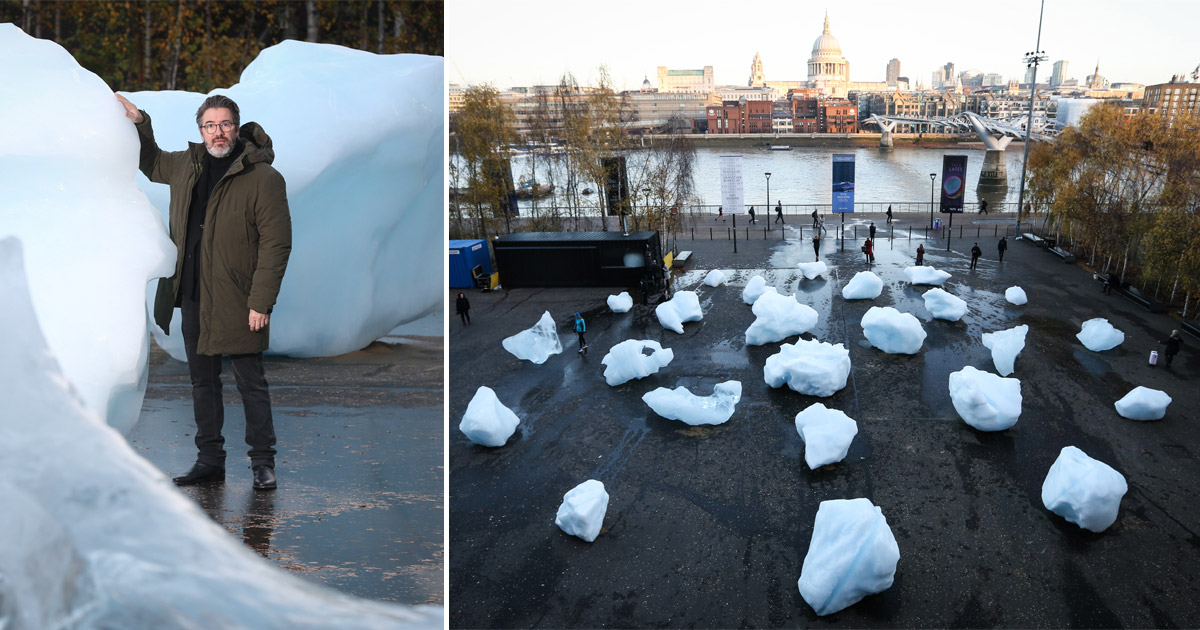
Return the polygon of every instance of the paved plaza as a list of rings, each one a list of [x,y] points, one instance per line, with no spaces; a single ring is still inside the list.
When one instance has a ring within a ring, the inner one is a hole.
[[[679,335],[660,326],[650,304],[620,315],[609,312],[604,299],[620,289],[527,289],[469,292],[473,325],[464,328],[451,312],[449,342],[450,570],[448,612],[450,627],[1200,627],[1200,502],[1194,488],[1200,473],[1200,395],[1195,387],[1200,341],[1185,334],[1185,349],[1170,369],[1147,367],[1147,356],[1177,323],[1165,314],[1151,314],[1120,295],[1104,295],[1083,264],[1068,264],[1027,242],[1012,241],[1004,262],[997,263],[994,232],[1013,229],[1007,217],[958,216],[950,251],[944,239],[919,240],[925,219],[905,219],[889,241],[882,215],[870,217],[881,230],[872,270],[885,281],[878,299],[846,302],[839,291],[855,273],[868,268],[858,242],[825,240],[821,257],[831,268],[826,277],[805,281],[795,264],[813,260],[809,222],[789,217],[791,231],[806,225],[805,240],[774,230],[764,238],[760,228],[733,244],[698,227],[695,242],[681,234],[677,248],[694,252],[686,268],[675,272],[675,290],[696,290],[705,315]],[[818,618],[796,589],[821,500],[865,497],[881,508],[899,544],[900,558],[893,586],[838,613]],[[781,343],[747,347],[743,334],[754,318],[740,291],[754,273],[819,311],[820,319],[808,338],[846,345],[853,367],[845,389],[821,400],[765,385],[762,366]],[[980,334],[1022,324],[1031,326],[1013,376],[1022,381],[1023,411],[1015,428],[996,433],[977,432],[957,417],[948,393],[948,375],[966,365],[996,371]],[[1042,507],[1041,484],[1062,447],[1073,445],[1122,473],[1130,484],[1114,526],[1099,534],[1082,530]],[[684,386],[701,396],[728,379],[741,381],[744,393],[731,420],[719,426],[694,427],[658,417],[640,399],[646,391]],[[806,465],[793,417],[815,401],[846,412],[860,429],[843,462],[812,471]],[[917,355],[887,355],[868,345],[858,321],[871,306],[891,306],[918,316],[929,336]],[[474,446],[457,428],[468,402],[484,384],[522,419],[515,435],[500,449]],[[563,533],[553,522],[564,493],[587,479],[601,480],[611,497],[600,536],[591,544]],[[626,339],[653,339],[674,350],[674,360],[657,374],[612,388],[603,381],[601,360],[610,347]],[[902,274],[924,241],[927,264],[952,273],[943,288],[967,301],[971,311],[959,322],[933,320],[923,306],[924,287],[911,287]],[[538,366],[502,350],[501,340],[533,325],[545,310],[556,319],[565,351]],[[1137,423],[1118,416],[1112,404],[1138,385],[1164,390],[1174,399],[1163,421]],[[1127,336],[1114,351],[1090,352],[1075,339],[1083,320],[1105,317]],[[587,319],[590,355],[579,356],[568,322],[577,310]],[[727,286],[709,287],[700,283],[711,268],[734,272]],[[1030,303],[1013,307],[1002,295],[1009,286],[1024,287]],[[985,254],[976,271],[969,271],[969,248],[977,239]]]

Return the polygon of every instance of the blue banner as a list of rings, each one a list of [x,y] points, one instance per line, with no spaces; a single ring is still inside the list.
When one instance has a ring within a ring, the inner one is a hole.
[[[945,213],[962,213],[963,209],[966,184],[965,180],[967,159],[967,155],[944,155],[943,163],[941,205],[940,212]]]
[[[832,211],[836,213],[854,213],[854,154],[832,154]]]

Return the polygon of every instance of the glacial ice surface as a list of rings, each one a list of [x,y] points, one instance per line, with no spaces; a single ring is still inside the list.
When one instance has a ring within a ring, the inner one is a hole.
[[[623,341],[613,346],[601,361],[606,367],[603,374],[609,386],[616,386],[635,379],[640,379],[655,373],[673,360],[673,351],[662,347],[658,342],[650,340],[631,340]],[[648,356],[645,352],[646,348],[652,351]]]
[[[1015,305],[1025,305],[1028,301],[1025,291],[1021,287],[1013,286],[1005,290],[1005,297],[1007,301]]]
[[[625,313],[631,310],[633,304],[633,300],[631,296],[628,292],[622,292],[617,295],[611,295],[607,297],[607,304],[611,311],[615,313]]]
[[[940,285],[950,278],[951,274],[937,269],[931,266],[913,266],[905,269],[904,272],[909,282],[915,285]]]
[[[752,305],[766,290],[767,287],[765,279],[760,275],[754,275],[748,282],[742,293],[744,303]]]
[[[1101,318],[1094,318],[1083,323],[1081,332],[1076,335],[1082,344],[1090,350],[1097,352],[1104,351],[1114,348],[1122,343],[1125,337],[1124,333],[1111,325],[1107,319]]]
[[[840,410],[827,408],[820,402],[811,405],[796,415],[795,420],[796,429],[805,445],[805,460],[810,469],[814,469],[843,460],[857,432],[857,423]]]
[[[722,270],[714,269],[709,272],[705,277],[703,281],[704,284],[711,287],[716,287],[727,281],[727,275]]]
[[[823,616],[843,610],[869,595],[881,592],[891,587],[900,555],[896,540],[881,510],[864,497],[847,500],[829,500],[821,502],[815,519],[811,542],[803,563],[798,588],[802,596],[818,615]]]
[[[514,412],[501,403],[493,390],[485,386],[480,386],[470,402],[458,428],[474,443],[490,447],[502,447],[513,434],[520,421]]]
[[[1123,475],[1108,465],[1092,458],[1075,446],[1067,446],[1062,449],[1059,456],[1051,467],[1043,483],[1041,497],[1044,505],[1047,509],[1082,528],[1095,532],[1102,532],[1114,523],[1118,515],[1121,499],[1129,488]]]
[[[842,291],[843,298],[848,300],[855,299],[874,299],[881,295],[883,287],[883,282],[877,275],[870,271],[859,271],[846,285]]]
[[[1168,406],[1172,401],[1171,397],[1163,391],[1149,388],[1142,386],[1137,386],[1114,404],[1119,415],[1127,419],[1142,421],[1157,420],[1164,418]]]
[[[863,317],[860,323],[869,342],[875,347],[888,354],[914,354],[919,351],[927,335],[918,319],[909,313],[903,313],[891,307],[871,307]]]
[[[991,350],[993,361],[998,373],[1002,376],[1008,376],[1013,373],[1015,360],[1024,347],[1027,334],[1029,329],[1028,325],[1020,325],[1013,328],[992,333],[983,333],[982,338],[983,345]]]
[[[698,295],[692,291],[678,291],[669,301],[663,302],[656,306],[655,312],[659,322],[662,326],[679,334],[683,334],[683,323],[702,320],[703,314],[699,302]]]
[[[958,321],[967,313],[968,309],[967,303],[960,298],[940,288],[934,288],[925,292],[923,297],[926,308],[935,318],[952,321]]]
[[[593,542],[601,531],[609,500],[609,496],[602,482],[592,479],[580,484],[566,493],[556,515],[555,524],[566,533],[576,536],[588,542]]]
[[[555,322],[547,310],[534,326],[510,337],[506,338],[502,341],[502,347],[520,360],[528,360],[535,364],[543,364],[551,355],[562,353],[563,349],[557,332]]]
[[[730,419],[741,397],[742,387],[740,381],[728,381],[715,385],[712,396],[698,396],[691,393],[686,387],[680,386],[673,390],[660,387],[643,395],[642,400],[658,415],[668,419],[677,420],[693,426],[722,424]]]
[[[818,322],[818,314],[813,308],[798,302],[794,296],[781,295],[772,287],[766,290],[755,302],[751,310],[757,319],[745,331],[746,345],[761,345],[782,340],[788,337],[802,334],[811,330]]]
[[[782,344],[778,353],[767,358],[764,367],[764,379],[769,386],[778,388],[785,384],[794,391],[811,396],[828,397],[845,387],[851,368],[848,350],[841,344],[831,344],[814,340],[800,340],[793,344]]]
[[[121,435],[85,404],[47,345],[39,326],[17,239],[0,239],[0,399],[5,403],[0,429],[0,562],[0,624],[17,628],[246,628],[285,625],[294,628],[442,628],[444,619],[442,607],[408,607],[351,597],[302,578],[257,555],[206,514],[194,500],[177,491],[166,476],[138,454]],[[137,304],[138,321],[144,321],[140,286],[126,297]],[[0,40],[4,40],[10,25],[0,25]]]
[[[828,268],[825,262],[821,261],[816,261],[814,262],[798,263],[798,269],[806,279],[814,279],[828,272]]]
[[[971,366],[965,366],[960,371],[951,373],[949,377],[949,392],[954,408],[963,420],[972,427],[984,431],[1003,431],[1015,425],[1021,412],[1022,398],[1019,379],[1002,377],[979,370]]]

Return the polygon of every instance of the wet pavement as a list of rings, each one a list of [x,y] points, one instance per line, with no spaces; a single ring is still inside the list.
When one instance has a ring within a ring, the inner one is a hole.
[[[277,491],[254,492],[244,440],[244,414],[227,360],[224,372],[227,475],[224,484],[179,488],[236,538],[281,567],[302,577],[358,596],[407,604],[444,604],[444,486],[443,341],[439,314],[436,331],[401,329],[361,351],[331,358],[299,359],[266,356],[266,375],[270,384],[277,441]],[[131,446],[171,477],[187,470],[195,459],[190,386],[186,366],[152,344],[150,375],[141,417],[129,437]]]
[[[678,248],[695,252],[686,270],[675,272],[677,289],[697,290],[705,316],[678,335],[659,326],[650,305],[613,315],[604,300],[618,289],[520,289],[469,293],[473,325],[464,328],[452,314],[449,339],[450,569],[449,619],[451,627],[948,627],[1200,627],[1200,503],[1192,487],[1200,476],[1196,340],[1190,336],[1171,370],[1146,366],[1147,356],[1175,325],[1168,315],[1149,313],[1119,295],[1105,296],[1083,265],[1067,264],[1025,241],[1012,242],[1004,263],[996,262],[996,236],[972,236],[1012,227],[1009,218],[956,217],[951,251],[944,239],[926,242],[926,263],[954,274],[942,288],[966,300],[971,310],[959,323],[931,319],[920,296],[928,289],[905,283],[901,269],[911,264],[918,240],[879,238],[873,271],[884,280],[884,293],[873,301],[844,301],[839,289],[866,265],[858,243],[825,241],[821,258],[831,267],[828,277],[804,281],[793,266],[814,259],[810,240],[779,240],[778,230],[740,242],[679,239]],[[883,509],[902,553],[893,587],[840,612],[817,618],[796,587],[821,500],[865,497]],[[846,388],[821,400],[765,385],[762,365],[781,343],[746,347],[743,334],[754,318],[740,291],[755,272],[817,309],[821,318],[809,337],[847,346],[853,366]],[[1031,326],[1013,377],[1022,380],[1023,411],[1015,428],[997,433],[977,432],[957,417],[948,394],[948,375],[966,365],[995,372],[980,334],[1022,324]],[[1130,483],[1115,524],[1101,534],[1087,532],[1044,509],[1039,490],[1060,449],[1070,444],[1117,469]],[[731,421],[716,427],[693,427],[656,416],[639,398],[648,390],[683,385],[702,396],[729,378],[741,381],[744,394]],[[860,430],[843,462],[810,472],[793,417],[815,401],[845,411]],[[474,446],[456,429],[468,402],[478,386],[489,385],[522,422],[504,448]],[[867,344],[858,321],[876,304],[915,314],[929,335],[918,355],[886,355]],[[553,523],[564,493],[589,478],[602,481],[611,497],[600,536],[591,544],[562,533]],[[676,354],[670,366],[647,378],[610,388],[601,376],[607,348],[629,338],[659,340]],[[500,340],[533,325],[547,309],[559,323],[564,352],[537,366],[501,350]],[[1113,403],[1138,384],[1165,391],[1175,399],[1161,422],[1134,422],[1117,416]],[[1074,337],[1084,320],[1104,316],[1127,335],[1121,347],[1103,353],[1088,352]],[[568,322],[576,310],[588,320],[590,356],[579,356]],[[734,272],[728,286],[706,287],[700,281],[714,267]],[[1002,294],[1013,285],[1025,288],[1029,305],[1009,305]],[[985,253],[976,272],[968,271],[970,245],[977,240]]]

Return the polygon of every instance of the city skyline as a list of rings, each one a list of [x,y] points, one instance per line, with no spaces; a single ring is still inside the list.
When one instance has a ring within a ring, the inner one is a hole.
[[[761,10],[743,20],[705,18],[729,13],[728,5],[708,1],[683,4],[617,0],[600,6],[533,1],[520,3],[453,0],[446,5],[447,82],[463,84],[490,83],[501,90],[516,86],[556,84],[564,72],[571,71],[581,85],[595,84],[600,64],[607,66],[616,89],[639,89],[646,78],[656,87],[656,68],[689,69],[713,65],[717,85],[746,84],[756,52],[762,56],[767,81],[801,81],[807,78],[806,64],[814,40],[820,35],[827,5],[819,3],[761,3]],[[849,63],[852,82],[884,81],[889,60],[897,57],[912,86],[930,86],[932,72],[951,61],[957,72],[976,70],[1022,81],[1026,70],[1021,56],[1035,47],[1040,0],[1018,0],[997,11],[978,6],[954,6],[955,26],[927,23],[914,37],[903,36],[925,16],[945,14],[944,3],[918,0],[901,5],[869,1],[852,12],[836,5],[828,8],[831,29]],[[1082,82],[1099,61],[1101,75],[1114,82],[1161,83],[1180,73],[1190,73],[1200,62],[1200,53],[1173,52],[1192,50],[1188,25],[1200,16],[1200,2],[1168,0],[1137,4],[1108,0],[1092,2],[1046,0],[1041,46],[1048,58],[1038,68],[1039,82],[1048,82],[1054,61],[1069,61],[1069,76]],[[987,45],[977,46],[982,31],[996,33]]]

